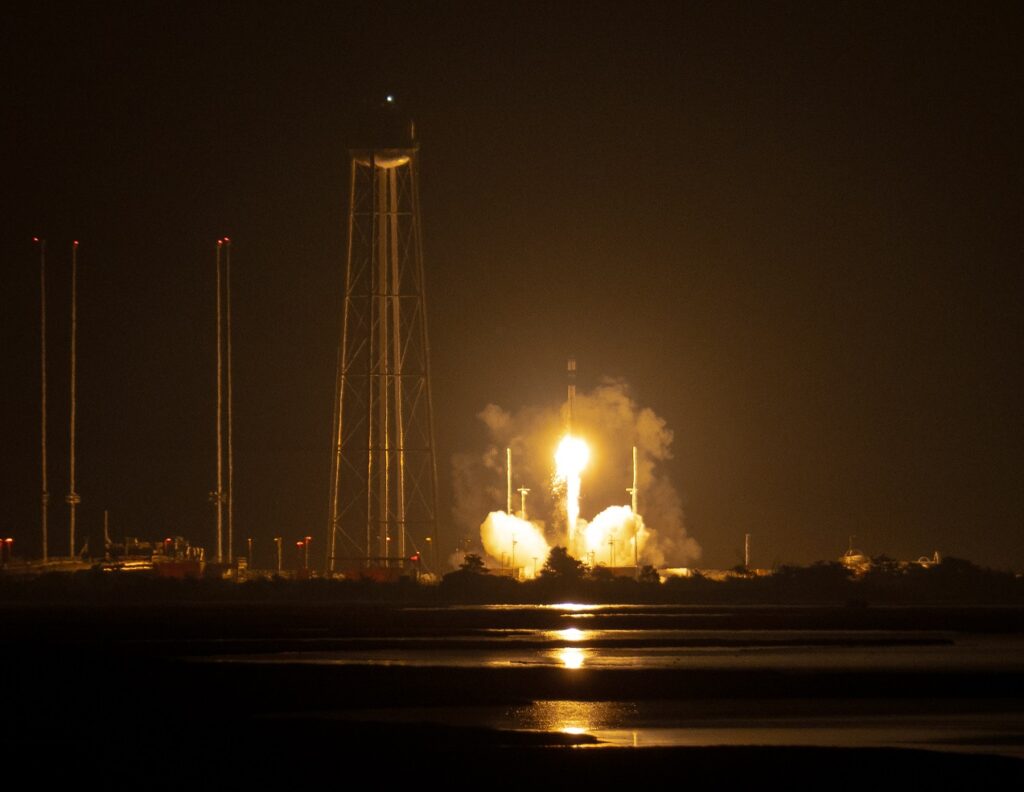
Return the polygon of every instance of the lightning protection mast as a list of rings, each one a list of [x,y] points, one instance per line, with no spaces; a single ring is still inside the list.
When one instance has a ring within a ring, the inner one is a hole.
[[[48,562],[48,507],[49,501],[47,451],[47,383],[46,378],[47,368],[46,333],[46,240],[34,236],[33,241],[38,245],[40,257],[40,366],[41,410],[40,438],[41,456],[41,559],[44,564]]]
[[[405,568],[413,556],[421,560],[428,539],[437,546],[437,481],[418,185],[418,148],[413,125],[396,114],[394,99],[388,96],[363,140],[367,145],[350,151],[348,238],[341,339],[338,355],[329,513],[325,567],[327,572],[387,567]]]
[[[70,375],[69,459],[69,490],[65,499],[69,506],[69,558],[73,560],[76,556],[76,510],[81,498],[76,489],[76,437],[77,415],[77,257],[79,243],[76,239],[72,245],[72,273]]]

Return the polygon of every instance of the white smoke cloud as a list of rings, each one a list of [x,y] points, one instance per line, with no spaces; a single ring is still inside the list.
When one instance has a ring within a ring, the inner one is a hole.
[[[635,530],[641,563],[652,563],[645,552],[650,533],[646,528],[641,515],[634,515],[630,506],[610,506],[597,515],[581,529],[583,541],[583,550],[589,562],[592,558],[594,563],[609,566],[631,566],[634,561],[634,532]]]
[[[490,513],[480,527],[480,536],[486,553],[494,565],[520,567],[525,577],[532,577],[547,558],[550,548],[545,538],[543,527],[502,511],[495,511]]]
[[[641,527],[641,564],[685,566],[701,556],[701,547],[686,531],[680,495],[658,465],[671,457],[673,433],[653,410],[638,406],[624,381],[607,379],[590,392],[576,394],[574,432],[589,443],[592,457],[583,478],[582,515],[599,513],[586,527],[597,523],[597,529],[629,534],[630,540],[615,549],[616,564],[632,564],[632,510],[616,505],[630,501],[625,489],[632,485],[632,446],[638,448],[639,523]],[[505,505],[505,448],[512,448],[513,487],[528,486],[527,516],[536,522],[545,521],[551,527],[544,538],[552,545],[566,545],[564,502],[553,494],[554,451],[565,430],[565,405],[529,406],[513,412],[491,403],[477,415],[487,429],[489,444],[482,454],[462,453],[453,458],[455,493],[455,518],[465,531],[475,533],[480,525],[480,516]],[[596,561],[607,563],[608,549],[606,537],[604,549],[594,549]],[[620,548],[625,560],[619,562]],[[519,505],[518,492],[513,503]]]

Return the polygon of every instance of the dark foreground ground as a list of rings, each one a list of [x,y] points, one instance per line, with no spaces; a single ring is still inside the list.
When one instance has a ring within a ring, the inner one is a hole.
[[[977,637],[1013,640],[1024,632],[1020,609],[782,608],[610,608],[584,615],[557,608],[412,608],[297,603],[44,605],[0,605],[3,701],[0,735],[7,767],[29,768],[43,778],[94,776],[109,786],[321,781],[365,785],[355,774],[367,774],[382,785],[441,782],[489,786],[627,783],[749,785],[774,781],[801,787],[854,787],[896,781],[991,788],[1024,781],[1024,732],[1024,657],[993,664],[852,665],[717,666],[714,658],[680,668],[644,663],[572,668],[549,663],[494,664],[473,659],[496,656],[506,646],[544,656],[567,643],[559,632],[569,624],[602,628],[574,647],[655,658],[712,646],[728,659],[730,642],[741,652],[774,641],[798,658],[823,646],[870,650],[880,642],[901,652],[942,647]],[[707,745],[633,748],[607,747],[585,730],[503,728],[478,713],[514,711],[542,703],[614,702],[644,712],[659,709],[690,725],[730,712],[770,724],[823,711],[839,720],[897,715],[932,718],[980,717],[995,726],[972,747],[839,747],[798,745]]]

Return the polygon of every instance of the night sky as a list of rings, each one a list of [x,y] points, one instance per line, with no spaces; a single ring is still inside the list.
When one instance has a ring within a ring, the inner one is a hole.
[[[34,5],[6,15],[0,34],[4,213],[0,329],[4,353],[0,532],[15,537],[17,552],[38,553],[38,259],[32,235],[49,243],[51,553],[66,554],[68,281],[72,239],[80,245],[79,514],[83,531],[109,508],[114,535],[183,535],[211,548],[214,529],[214,242],[227,233],[234,241],[236,553],[250,534],[269,563],[271,536],[322,538],[327,520],[330,431],[344,261],[348,148],[365,109],[390,92],[417,121],[444,545],[453,546],[451,458],[487,445],[479,413],[490,401],[512,410],[563,398],[565,358],[576,355],[582,391],[610,376],[626,380],[636,401],[661,415],[676,435],[668,471],[683,500],[687,526],[711,567],[736,564],[749,531],[755,566],[838,558],[850,537],[869,554],[911,559],[934,550],[999,567],[1024,568],[1024,341],[1022,255],[1023,28],[1018,4],[973,3],[357,4],[140,3]]]

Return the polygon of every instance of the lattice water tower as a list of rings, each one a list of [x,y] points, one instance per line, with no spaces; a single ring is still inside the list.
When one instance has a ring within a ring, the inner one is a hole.
[[[395,116],[387,112],[388,123],[371,135],[371,146],[351,150],[347,256],[341,341],[339,349],[334,422],[330,509],[326,546],[327,570],[401,568],[411,565],[413,557],[425,559],[428,540],[437,546],[437,481],[418,184],[418,149],[412,123],[394,124]],[[390,96],[383,110],[392,110]]]

